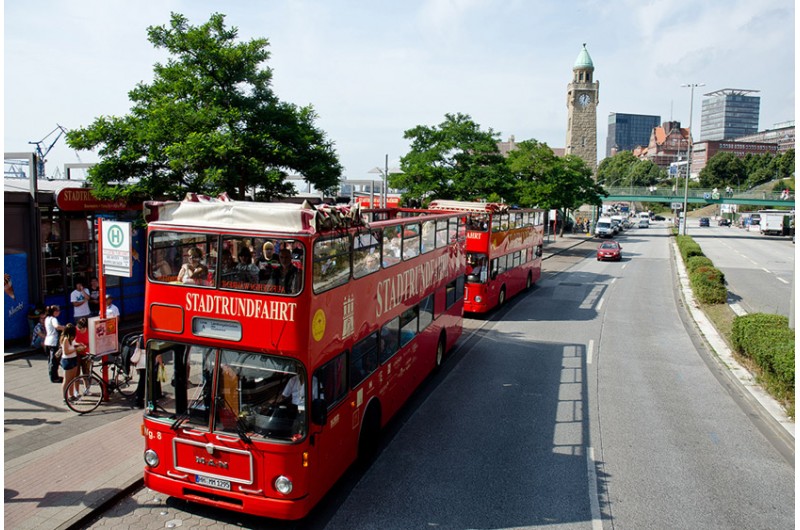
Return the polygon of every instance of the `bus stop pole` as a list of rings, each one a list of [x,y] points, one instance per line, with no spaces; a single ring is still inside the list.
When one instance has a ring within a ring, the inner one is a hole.
[[[99,319],[106,319],[106,299],[105,295],[106,291],[104,270],[103,265],[103,233],[102,222],[103,220],[100,216],[97,220],[98,238],[97,252],[98,274],[100,296]],[[103,387],[103,400],[107,402],[110,398],[108,390],[108,384],[109,380],[107,363],[102,363],[102,376],[104,384]]]

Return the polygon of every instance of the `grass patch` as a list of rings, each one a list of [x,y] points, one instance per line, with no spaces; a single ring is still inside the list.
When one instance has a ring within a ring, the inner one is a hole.
[[[703,311],[723,338],[729,348],[733,349],[732,345],[731,336],[733,322],[736,315],[729,305],[725,304],[709,304],[701,303],[700,306]]]

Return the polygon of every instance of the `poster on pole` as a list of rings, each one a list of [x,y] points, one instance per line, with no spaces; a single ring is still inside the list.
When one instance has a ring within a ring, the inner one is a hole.
[[[89,320],[89,351],[95,355],[106,355],[118,352],[118,321],[117,317],[108,318],[92,317]]]
[[[103,273],[109,275],[126,277],[130,278],[132,275],[133,264],[132,263],[132,250],[131,223],[105,220],[102,224],[102,247]]]

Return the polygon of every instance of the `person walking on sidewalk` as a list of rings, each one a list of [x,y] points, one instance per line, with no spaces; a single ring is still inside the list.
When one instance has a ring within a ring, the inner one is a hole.
[[[78,364],[78,354],[86,350],[86,346],[76,341],[76,326],[70,323],[64,327],[59,343],[63,353],[60,362],[65,374],[63,378],[62,387],[62,395],[65,395],[67,389],[69,384],[76,376],[79,369]],[[75,395],[69,397],[71,398],[79,396]]]
[[[65,328],[59,323],[58,318],[60,314],[60,307],[56,305],[47,306],[45,324],[46,336],[44,340],[45,350],[48,356],[48,369],[51,382],[60,384],[63,380],[58,374],[58,361],[55,357],[58,347],[59,332]]]

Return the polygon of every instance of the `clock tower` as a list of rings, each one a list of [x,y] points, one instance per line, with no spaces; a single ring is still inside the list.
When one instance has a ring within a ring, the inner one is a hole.
[[[597,132],[596,109],[599,99],[599,82],[593,81],[594,68],[593,63],[584,43],[573,67],[573,79],[568,85],[567,100],[568,118],[566,146],[565,153],[575,155],[583,159],[593,171],[597,168]]]

